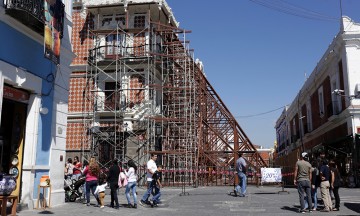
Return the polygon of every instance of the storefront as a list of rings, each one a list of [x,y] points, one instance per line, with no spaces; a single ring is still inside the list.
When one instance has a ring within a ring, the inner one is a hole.
[[[3,93],[2,110],[1,115],[0,138],[0,157],[1,169],[3,173],[9,174],[13,175],[16,179],[17,186],[15,190],[12,194],[21,197],[22,168],[24,143],[25,121],[26,121],[27,109],[30,94],[26,91],[14,88],[4,84]]]

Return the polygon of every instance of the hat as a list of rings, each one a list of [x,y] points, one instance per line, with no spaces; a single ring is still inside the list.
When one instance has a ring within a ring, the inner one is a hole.
[[[304,158],[308,156],[308,153],[306,152],[302,152],[304,153],[301,153],[302,158]]]

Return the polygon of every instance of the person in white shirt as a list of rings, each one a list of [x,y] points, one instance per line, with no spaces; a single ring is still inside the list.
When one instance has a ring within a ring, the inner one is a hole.
[[[153,190],[152,184],[151,184],[153,179],[152,178],[153,175],[157,169],[156,161],[157,157],[157,155],[155,154],[151,154],[151,158],[147,163],[147,190],[140,201],[140,204],[143,205],[150,205],[151,203],[148,199],[150,196]]]
[[[102,182],[97,186],[95,191],[94,193],[98,198],[100,202],[100,208],[104,208],[104,204],[105,192],[107,184],[108,183],[104,180],[102,180]]]
[[[127,164],[128,166],[128,171],[125,170],[125,174],[128,180],[128,182],[126,186],[125,194],[128,202],[128,206],[126,207],[133,208],[137,208],[137,202],[136,187],[137,177],[136,170],[137,172],[137,167],[133,160],[129,160]],[[130,189],[131,189],[134,201],[134,203],[133,205],[131,204],[130,195]]]

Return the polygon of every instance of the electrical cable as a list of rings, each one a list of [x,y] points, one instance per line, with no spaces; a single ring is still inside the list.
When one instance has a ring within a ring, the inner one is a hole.
[[[304,18],[315,20],[330,21],[338,21],[338,19],[337,18],[321,14],[317,12],[301,7],[289,3],[283,0],[270,0],[272,1],[266,0],[248,0],[254,3],[277,11],[280,12],[299,17]]]
[[[274,112],[278,110],[283,109],[287,106],[289,105],[284,105],[286,106],[282,106],[278,108],[268,111],[256,114],[249,115],[243,116],[235,116],[235,118],[246,118],[255,117],[263,115]]]

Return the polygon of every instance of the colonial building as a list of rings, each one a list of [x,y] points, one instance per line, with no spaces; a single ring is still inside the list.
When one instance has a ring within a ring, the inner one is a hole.
[[[360,24],[355,22],[348,17],[342,17],[340,30],[302,87],[290,106],[286,107],[277,121],[276,126],[277,147],[276,152],[277,158],[275,163],[290,172],[298,157],[301,151],[311,152],[312,158],[317,158],[319,150],[325,151],[328,158],[336,161],[340,169],[343,176],[359,175],[359,168],[360,149],[357,134],[360,133],[360,48]]]
[[[0,55],[0,109],[1,113],[0,146],[0,156],[1,172],[15,176],[17,185],[12,194],[18,196],[20,204],[33,208],[38,200],[38,188],[41,177],[45,175],[50,177],[51,187],[51,205],[64,204],[64,192],[63,188],[65,153],[66,123],[70,68],[69,67],[73,57],[70,40],[72,1],[68,0],[61,1],[57,0],[49,1],[3,0],[0,4],[0,38],[1,42]]]

